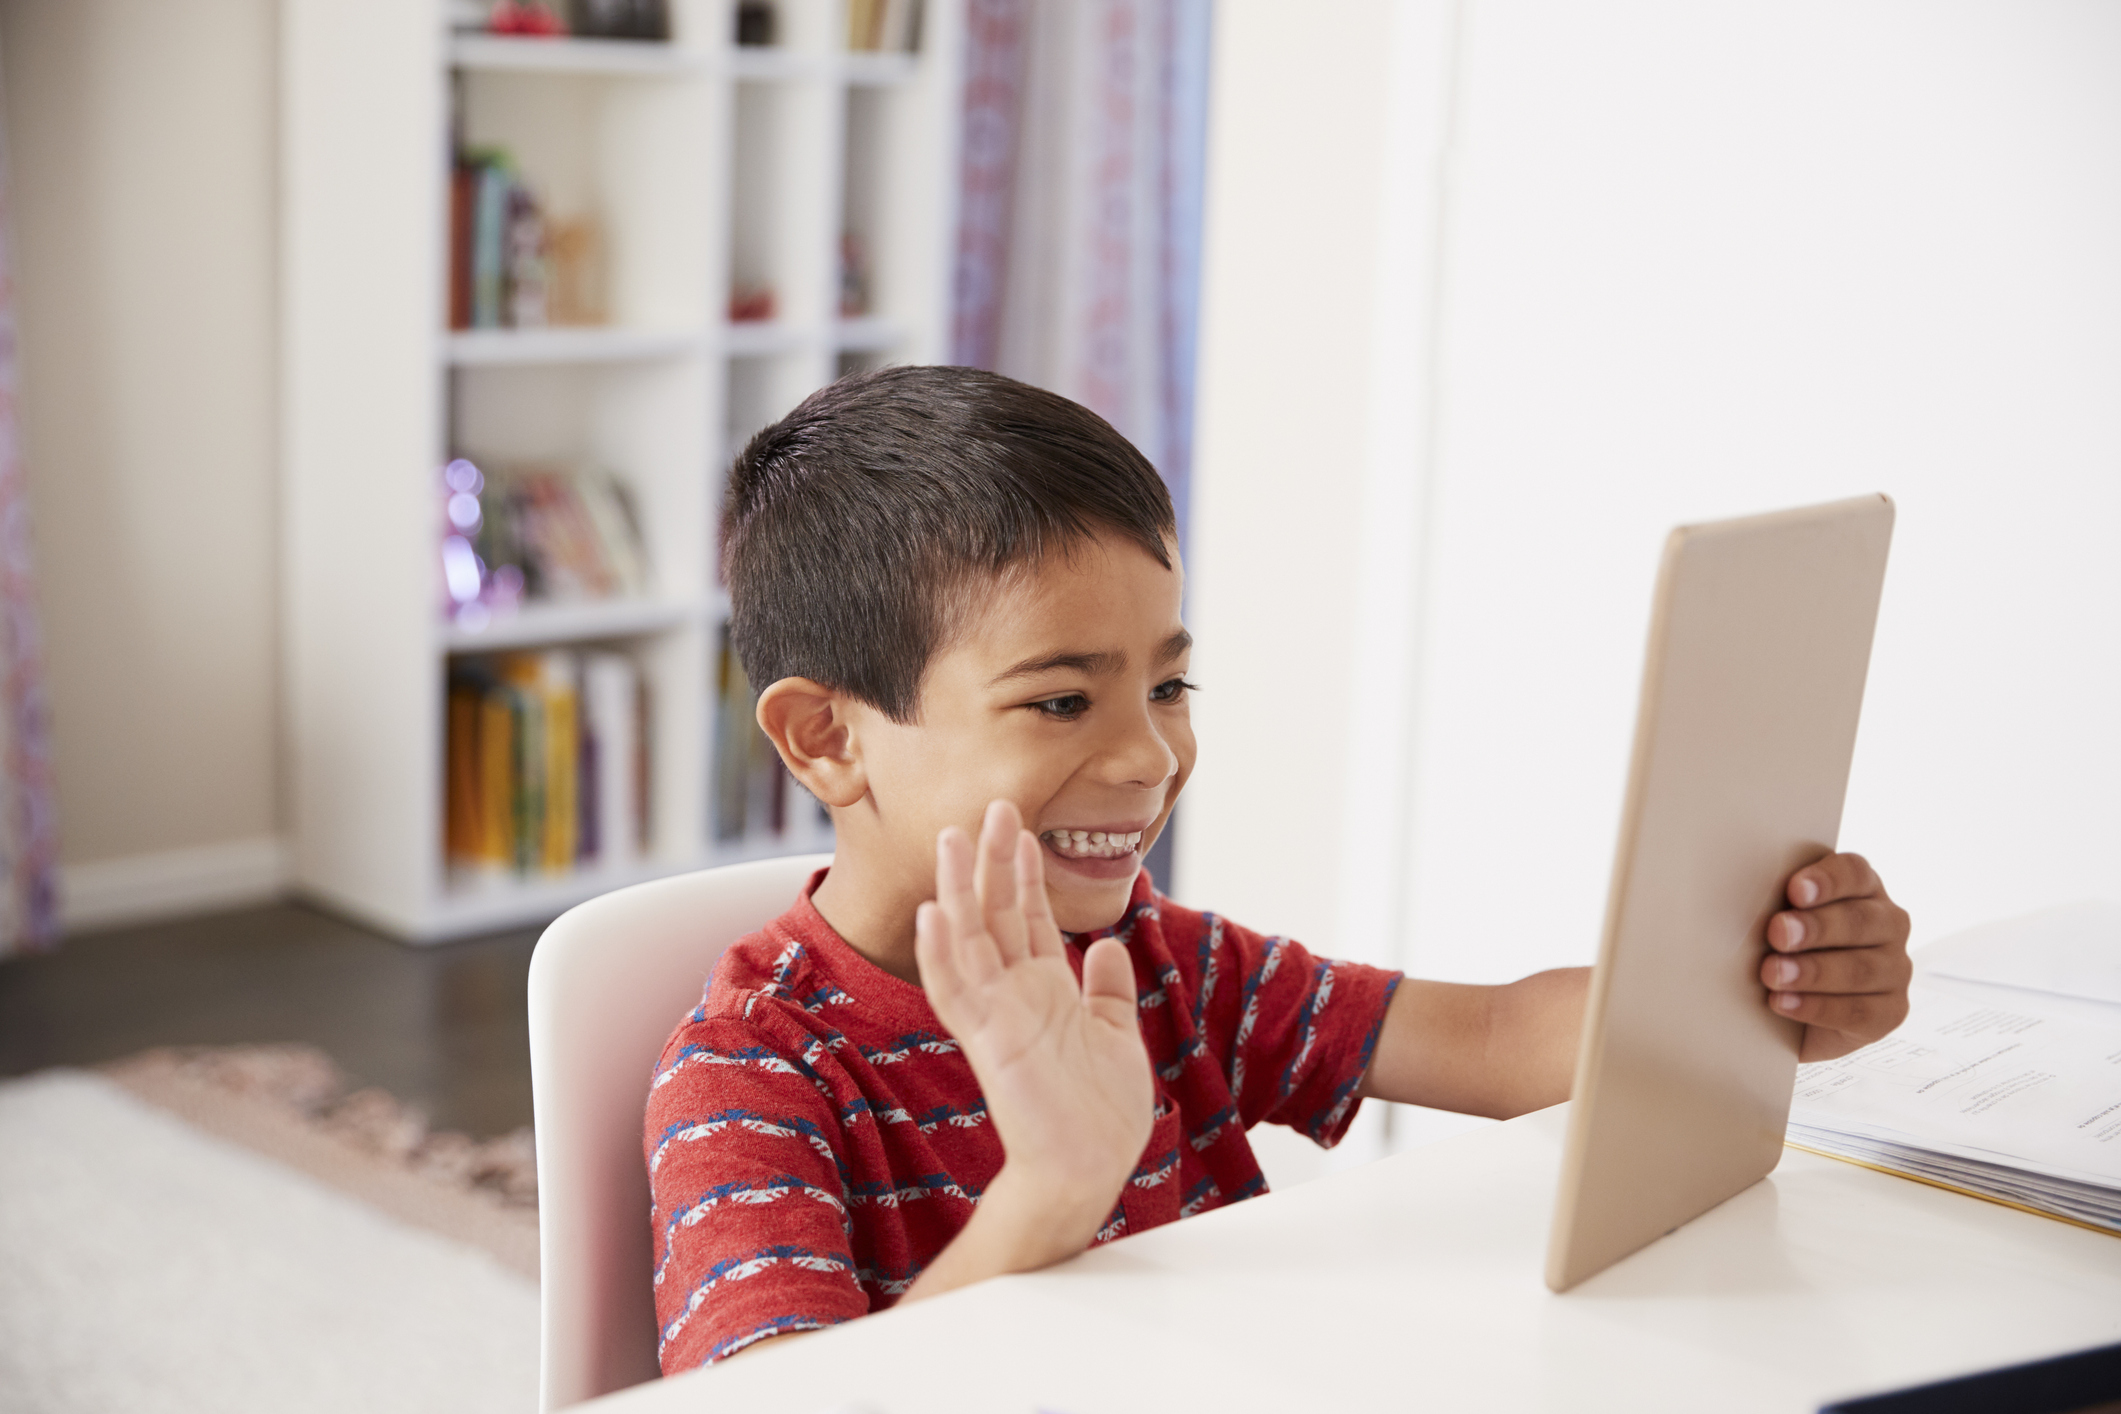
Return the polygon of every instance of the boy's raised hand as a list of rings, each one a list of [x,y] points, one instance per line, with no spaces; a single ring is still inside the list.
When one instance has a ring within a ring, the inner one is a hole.
[[[1907,954],[1910,916],[1888,897],[1880,880],[1862,855],[1834,854],[1794,872],[1785,888],[1790,908],[1771,917],[1766,931],[1771,953],[1761,964],[1760,977],[1769,990],[1768,1004],[1776,1013],[1806,1023],[1799,1059],[1809,1062],[1838,1058],[1887,1035],[1906,1017],[1912,966]]]
[[[980,1205],[990,1234],[1011,1247],[1027,1233],[993,1234],[1005,1209],[1021,1212],[1037,1232],[1032,1251],[1019,1248],[999,1269],[1041,1265],[1082,1249],[1108,1215],[1148,1141],[1155,1097],[1150,1065],[1139,1029],[1133,968],[1123,943],[1106,937],[1086,952],[1079,986],[1044,888],[1041,848],[1011,803],[996,800],[986,813],[978,848],[955,826],[942,831],[937,845],[937,901],[922,904],[916,917],[916,952],[923,986],[939,1019],[956,1039],[976,1075],[1006,1154],[1004,1170]]]

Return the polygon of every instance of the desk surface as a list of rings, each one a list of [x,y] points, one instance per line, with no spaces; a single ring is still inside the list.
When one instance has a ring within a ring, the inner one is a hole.
[[[1038,1274],[1005,1278],[757,1351],[722,1366],[624,1392],[592,1406],[602,1414],[690,1411],[813,1414],[845,1405],[880,1414],[1168,1411],[1443,1410],[1811,1411],[1826,1401],[2121,1339],[2121,1240],[1791,1149],[1771,1177],[1562,1297],[1545,1290],[1541,1274],[1567,1107],[1561,1107],[1132,1237]]]

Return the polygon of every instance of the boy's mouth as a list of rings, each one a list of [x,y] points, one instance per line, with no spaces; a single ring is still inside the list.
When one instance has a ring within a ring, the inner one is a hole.
[[[1114,832],[1073,829],[1056,829],[1044,832],[1040,837],[1042,842],[1063,858],[1087,860],[1123,859],[1135,854],[1143,837],[1144,831]]]

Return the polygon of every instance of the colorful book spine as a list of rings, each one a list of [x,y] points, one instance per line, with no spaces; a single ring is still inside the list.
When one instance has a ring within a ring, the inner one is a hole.
[[[471,327],[486,328],[503,326],[506,307],[506,268],[511,179],[500,163],[490,162],[479,166],[470,229]]]
[[[544,799],[540,868],[547,873],[563,873],[574,868],[578,856],[579,810],[580,728],[576,682],[577,668],[573,653],[553,652],[540,655],[538,687],[544,722]]]
[[[451,223],[449,328],[465,329],[473,326],[473,278],[470,234],[474,225],[479,176],[477,168],[461,161],[452,171],[451,192]]]
[[[476,860],[483,855],[482,820],[478,787],[479,765],[476,750],[481,693],[467,681],[450,685],[447,702],[445,817],[445,833],[448,856],[454,860]]]
[[[513,869],[515,862],[516,717],[512,697],[502,685],[489,682],[482,695],[479,716],[479,738],[473,749],[479,764],[478,792],[480,825],[479,850],[471,862],[485,870]]]

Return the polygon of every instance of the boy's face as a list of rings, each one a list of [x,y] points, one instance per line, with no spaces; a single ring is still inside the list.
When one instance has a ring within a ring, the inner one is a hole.
[[[972,607],[952,644],[933,658],[923,681],[918,721],[905,726],[871,713],[860,736],[871,809],[893,872],[932,888],[937,832],[954,823],[976,836],[984,810],[994,798],[1012,801],[1043,847],[1045,877],[1057,923],[1064,931],[1083,932],[1113,924],[1121,916],[1142,859],[1161,832],[1196,758],[1185,680],[1191,642],[1180,621],[1182,575],[1173,546],[1169,570],[1128,540],[1099,537],[972,592]]]

